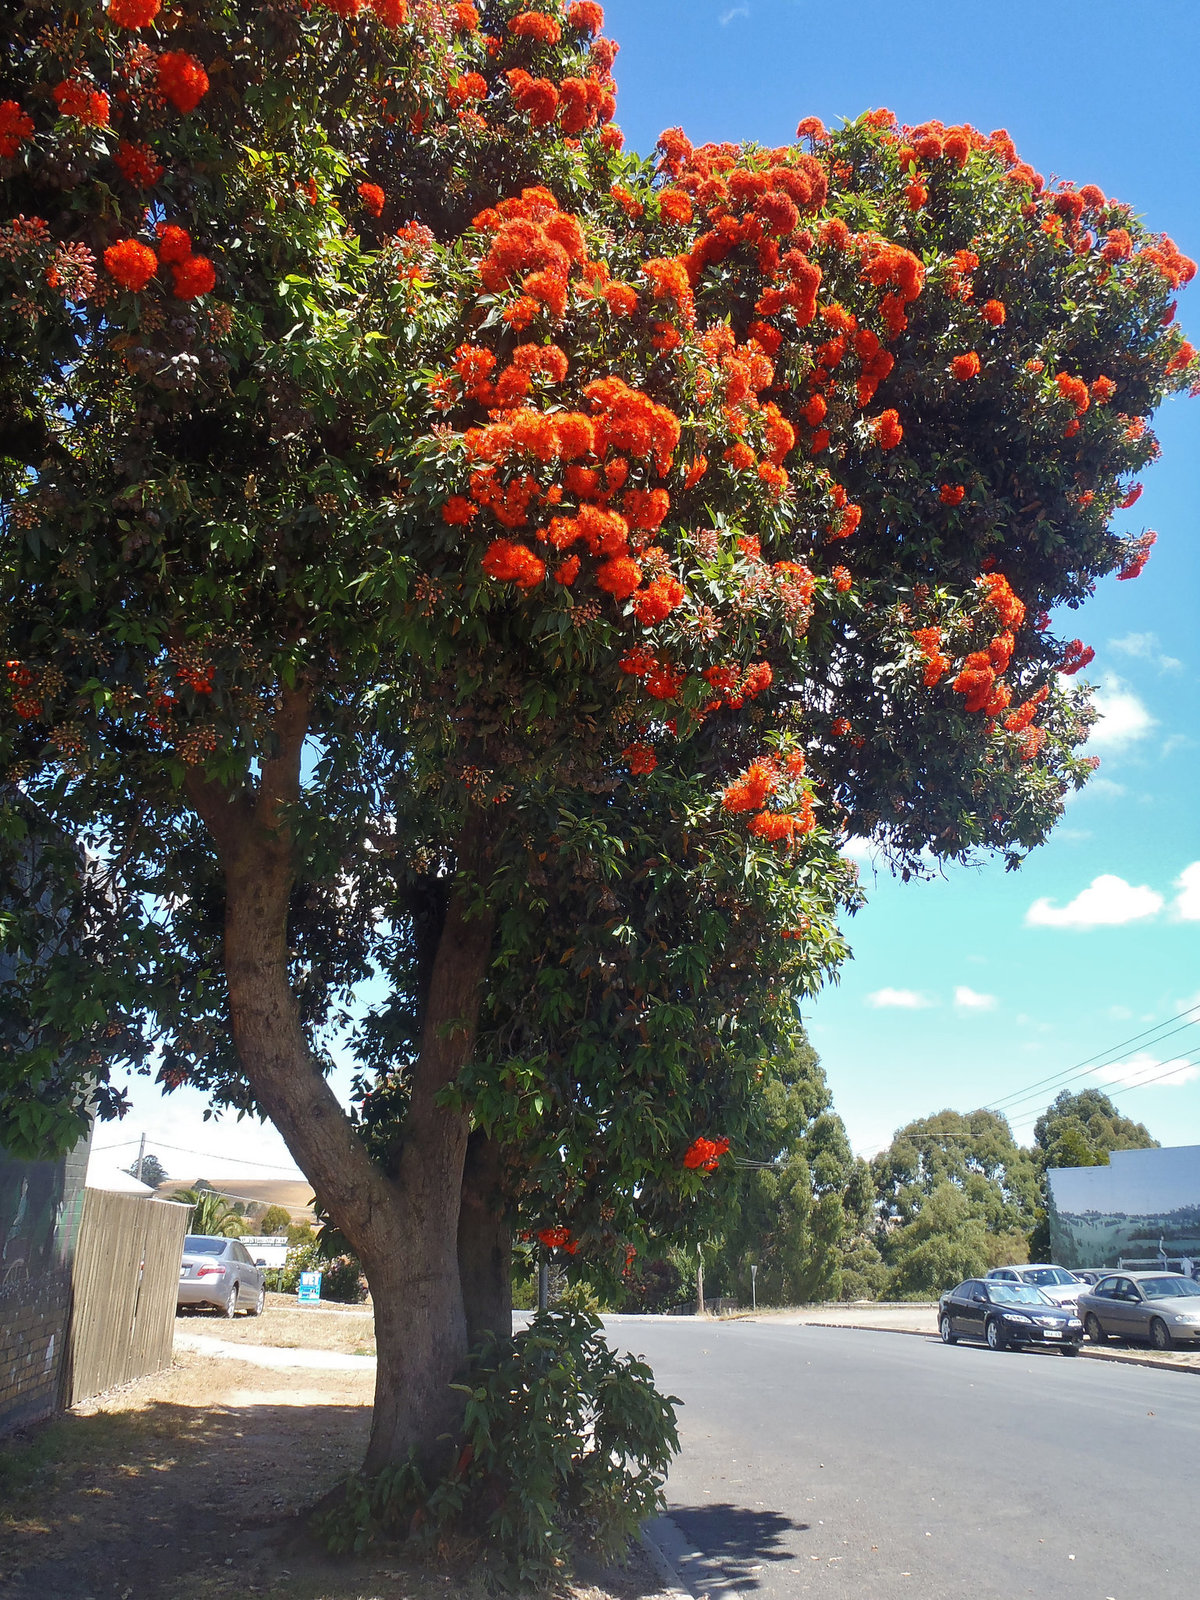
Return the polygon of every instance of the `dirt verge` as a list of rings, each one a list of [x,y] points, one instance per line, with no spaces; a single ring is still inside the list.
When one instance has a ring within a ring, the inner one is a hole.
[[[482,1590],[465,1572],[431,1573],[406,1562],[398,1550],[381,1549],[369,1558],[333,1561],[309,1542],[299,1513],[360,1461],[367,1437],[373,1382],[371,1373],[276,1371],[184,1352],[170,1370],[84,1405],[47,1427],[0,1447],[0,1593],[10,1600],[282,1600],[481,1600]],[[581,1565],[571,1600],[646,1600],[664,1591],[641,1555],[626,1570]]]

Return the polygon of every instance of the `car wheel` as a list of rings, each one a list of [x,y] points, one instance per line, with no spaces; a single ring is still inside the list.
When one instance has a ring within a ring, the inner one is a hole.
[[[220,1308],[221,1315],[226,1319],[233,1319],[236,1315],[239,1308],[239,1287],[236,1283],[231,1289],[224,1303]]]
[[[261,1315],[265,1304],[265,1286],[260,1286],[257,1296],[252,1306],[248,1308],[248,1315],[255,1317]]]
[[[939,1331],[942,1342],[948,1345],[957,1344],[957,1335],[953,1332],[950,1316],[942,1316],[939,1325]]]
[[[997,1351],[1005,1349],[1007,1342],[1003,1331],[998,1320],[992,1319],[987,1323],[986,1332],[986,1341],[990,1349]]]
[[[1170,1332],[1167,1326],[1161,1319],[1154,1318],[1150,1327],[1150,1341],[1153,1348],[1159,1351],[1165,1351],[1171,1348],[1172,1341]]]
[[[1064,1344],[1061,1348],[1061,1355],[1068,1357],[1076,1357],[1079,1353],[1079,1344]]]
[[[1107,1337],[1097,1317],[1093,1314],[1089,1313],[1085,1319],[1085,1331],[1088,1338],[1091,1342],[1101,1345],[1107,1342]]]

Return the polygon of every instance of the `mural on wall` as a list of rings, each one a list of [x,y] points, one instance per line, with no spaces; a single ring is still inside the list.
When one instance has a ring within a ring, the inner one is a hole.
[[[1200,1262],[1200,1145],[1112,1152],[1108,1166],[1048,1170],[1048,1210],[1054,1261],[1068,1268],[1115,1266],[1121,1258],[1150,1258],[1161,1255]]]
[[[69,1181],[66,1160],[38,1162],[17,1161],[0,1148],[0,1301],[30,1279],[40,1280],[55,1269],[69,1266],[82,1203],[82,1183]]]

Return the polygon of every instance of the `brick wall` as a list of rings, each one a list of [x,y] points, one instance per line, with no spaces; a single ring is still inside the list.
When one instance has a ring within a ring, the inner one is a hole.
[[[89,1140],[58,1162],[21,1162],[0,1151],[0,1434],[49,1416],[60,1405],[64,1352],[70,1308],[70,1270],[82,1206]]]

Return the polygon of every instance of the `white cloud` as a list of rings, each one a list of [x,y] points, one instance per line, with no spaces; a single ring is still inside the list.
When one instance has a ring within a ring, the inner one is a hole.
[[[921,1009],[929,1007],[935,1003],[925,995],[912,990],[886,987],[869,994],[866,998],[868,1004],[875,1008]]]
[[[1109,674],[1103,679],[1101,687],[1095,694],[1094,702],[1099,714],[1099,719],[1089,734],[1088,745],[1096,749],[1121,750],[1143,738],[1158,724],[1139,698],[1119,677]]]
[[[993,1010],[997,1004],[996,996],[978,992],[965,985],[960,985],[955,988],[954,997],[954,1003],[957,1008],[969,1010]]]
[[[1134,1014],[1131,1009],[1124,1005],[1119,1004],[1115,1004],[1107,1007],[1107,1015],[1119,1021],[1127,1021],[1132,1019]]]
[[[878,846],[871,840],[858,837],[848,837],[841,845],[841,854],[857,864],[878,867],[882,860],[882,854]]]
[[[1161,754],[1164,758],[1169,757],[1177,751],[1195,748],[1195,741],[1188,735],[1177,733],[1168,736],[1163,743]]]
[[[1175,881],[1175,886],[1179,892],[1172,908],[1175,919],[1186,921],[1200,921],[1200,860],[1187,866]]]
[[[1156,915],[1164,905],[1163,896],[1147,886],[1133,886],[1114,874],[1102,874],[1065,906],[1057,907],[1046,896],[1036,900],[1026,913],[1026,925],[1031,926],[1083,929],[1105,926],[1118,926]]]
[[[722,27],[728,26],[734,20],[749,17],[749,4],[742,4],[729,8],[721,13],[718,20]]]
[[[1094,1069],[1090,1075],[1106,1084],[1132,1088],[1140,1086],[1170,1087],[1182,1085],[1200,1077],[1200,1067],[1181,1057],[1164,1062],[1145,1051],[1139,1051],[1125,1061]]]
[[[1179,670],[1182,666],[1182,662],[1161,652],[1158,636],[1152,632],[1139,633],[1132,632],[1122,637],[1108,641],[1110,648],[1136,659],[1146,660],[1157,665],[1160,671],[1170,671]]]

